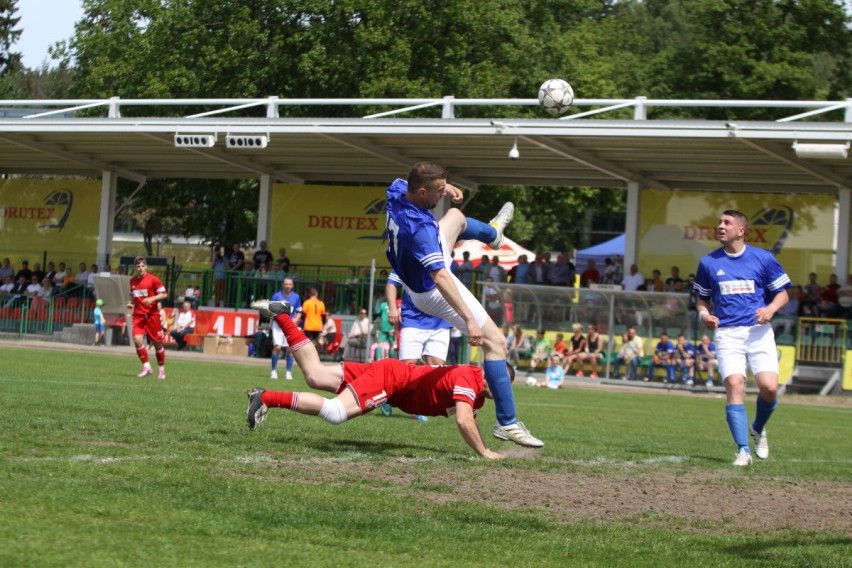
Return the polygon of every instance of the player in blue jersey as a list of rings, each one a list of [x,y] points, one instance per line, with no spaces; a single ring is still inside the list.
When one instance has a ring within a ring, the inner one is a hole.
[[[441,318],[466,334],[471,345],[481,347],[485,353],[484,374],[495,401],[497,420],[493,434],[497,438],[532,447],[544,446],[516,417],[513,392],[505,362],[506,352],[505,340],[499,329],[476,298],[449,270],[451,244],[460,239],[477,239],[497,248],[502,244],[502,231],[512,218],[513,206],[507,203],[489,224],[465,217],[459,209],[451,208],[438,223],[432,211],[446,194],[455,202],[463,200],[461,191],[447,182],[447,172],[432,162],[420,162],[410,169],[407,180],[397,179],[387,189],[388,260],[417,308],[424,313]]]
[[[739,211],[727,210],[721,214],[716,236],[723,247],[703,257],[700,261],[694,286],[698,293],[697,310],[700,319],[708,329],[715,330],[716,349],[720,374],[725,385],[727,396],[726,417],[738,451],[734,466],[749,466],[752,462],[748,438],[750,434],[754,441],[756,455],[763,460],[769,455],[765,426],[776,406],[779,370],[778,359],[771,319],[789,300],[785,289],[791,286],[790,278],[770,252],[744,243],[748,227],[748,218]],[[749,425],[744,404],[747,363],[754,375],[759,389],[757,400],[755,420]]]
[[[285,335],[278,324],[273,320],[271,325],[273,341],[273,349],[271,357],[271,368],[270,379],[278,379],[277,367],[281,352],[286,349],[286,372],[285,379],[292,380],[292,370],[294,358],[290,351]],[[290,306],[291,311],[290,315],[296,325],[298,325],[302,314],[302,309],[300,296],[294,290],[294,282],[292,278],[287,277],[282,280],[282,289],[272,295],[271,301],[286,301]]]

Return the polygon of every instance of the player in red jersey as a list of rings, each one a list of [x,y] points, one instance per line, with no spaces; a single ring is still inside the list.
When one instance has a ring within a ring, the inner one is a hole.
[[[248,391],[247,421],[250,429],[254,429],[264,420],[268,407],[286,408],[304,414],[318,416],[332,424],[339,424],[374,410],[386,402],[408,413],[430,416],[454,416],[463,440],[478,454],[489,459],[499,459],[504,456],[487,448],[475,421],[475,411],[483,406],[485,398],[491,398],[481,368],[467,365],[430,367],[408,364],[395,359],[386,359],[370,364],[345,362],[340,366],[327,366],[323,365],[313,344],[289,319],[289,303],[262,301],[251,304],[264,315],[274,318],[283,331],[292,352],[310,387],[338,393],[332,400],[311,392],[275,392],[256,387]]]
[[[135,257],[136,274],[130,279],[131,298],[126,307],[133,310],[133,319],[132,332],[137,354],[143,365],[142,371],[136,376],[142,378],[153,373],[149,360],[147,348],[144,342],[144,337],[146,333],[155,346],[155,353],[158,364],[158,379],[165,379],[165,350],[163,346],[164,334],[157,302],[168,297],[166,290],[160,279],[154,275],[147,272],[147,260],[143,257]]]

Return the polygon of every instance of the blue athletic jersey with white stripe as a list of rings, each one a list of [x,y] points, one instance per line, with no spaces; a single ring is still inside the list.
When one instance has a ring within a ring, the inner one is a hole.
[[[290,316],[293,317],[297,312],[301,312],[302,308],[300,296],[294,290],[285,295],[282,289],[272,295],[269,301],[281,301],[286,300],[291,305]]]
[[[421,208],[404,197],[408,190],[407,181],[398,178],[387,189],[387,219],[388,239],[387,258],[395,272],[408,288],[419,294],[433,289],[437,286],[431,276],[431,272],[446,267],[443,250],[440,241],[438,224],[432,212]]]
[[[402,327],[428,330],[449,329],[452,325],[440,318],[424,313],[415,306],[410,295],[403,289],[402,303],[401,307]],[[403,285],[396,272],[391,272],[388,278],[388,282],[399,286]]]
[[[739,255],[728,255],[723,247],[703,257],[699,264],[695,280],[695,289],[701,298],[705,300],[712,299],[714,315],[719,318],[719,327],[748,326],[756,325],[756,311],[770,303],[778,293],[793,285],[790,279],[771,252],[747,244]]]

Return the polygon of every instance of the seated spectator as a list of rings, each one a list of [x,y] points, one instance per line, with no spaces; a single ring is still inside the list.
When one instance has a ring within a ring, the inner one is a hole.
[[[362,308],[359,312],[358,318],[353,322],[346,340],[347,350],[345,357],[346,360],[362,362],[367,362],[367,350],[368,346],[370,323],[366,309]]]
[[[533,347],[533,353],[530,360],[530,364],[529,373],[531,374],[535,369],[538,363],[549,359],[552,348],[550,341],[545,338],[545,330],[538,330]]]
[[[52,282],[56,274],[56,270],[54,262],[47,262],[46,269],[42,282],[45,278],[49,278]]]
[[[674,360],[675,364],[681,371],[681,380],[691,387],[694,383],[695,355],[695,348],[692,343],[687,340],[684,334],[679,334],[677,338],[677,343],[675,349]]]
[[[11,290],[15,287],[15,281],[12,275],[5,275],[2,280],[2,284],[0,284],[0,294],[7,296],[11,294]]]
[[[0,281],[5,282],[6,277],[12,278],[12,282],[14,283],[15,272],[14,268],[11,264],[10,258],[7,257],[2,260],[2,265],[0,265]]]
[[[579,377],[584,376],[583,367],[583,362],[587,356],[588,350],[586,337],[582,333],[582,325],[575,322],[572,326],[573,335],[570,339],[570,344],[565,359],[563,367],[566,374],[570,374],[574,362],[577,362],[577,370],[574,374]]]
[[[684,283],[683,279],[679,276],[679,267],[673,265],[670,270],[670,277],[666,279],[664,283],[664,287],[665,291],[670,292],[683,291],[683,287]],[[681,290],[676,289],[678,284],[682,285],[681,286]]]
[[[715,346],[708,335],[704,333],[696,351],[698,368],[707,373],[706,386],[713,386],[713,380],[715,375],[716,363],[716,359]]]
[[[95,292],[94,283],[94,277],[99,275],[99,269],[97,264],[92,264],[89,271],[89,274],[86,281],[86,287],[87,293],[90,297],[94,297]]]
[[[66,283],[66,279],[68,272],[66,269],[66,265],[64,262],[60,262],[56,271],[53,278],[54,286],[57,291],[62,291]]]
[[[587,343],[588,351],[586,359],[590,361],[591,367],[591,371],[590,378],[598,378],[598,364],[603,361],[604,357],[603,349],[604,347],[604,340],[599,334],[597,324],[589,324],[589,332],[587,336]]]
[[[194,287],[190,285],[185,289],[184,294],[183,301],[189,301],[192,309],[198,309],[198,298],[196,295],[196,291]]]
[[[841,310],[838,301],[837,291],[840,287],[837,276],[833,273],[830,277],[830,282],[822,289],[819,303],[817,308],[817,312],[820,317],[837,317]]]
[[[662,332],[653,354],[648,374],[644,379],[645,383],[651,381],[654,377],[656,366],[663,366],[666,372],[666,376],[663,382],[675,382],[675,365],[674,356],[676,349],[674,344],[670,341],[667,333]]]
[[[520,325],[517,324],[513,326],[512,341],[508,349],[507,359],[512,365],[515,370],[517,370],[520,363],[520,357],[526,357],[530,350],[530,342],[529,337],[525,335]]]
[[[31,298],[38,297],[42,290],[42,287],[37,274],[31,273],[30,281],[25,290],[25,295]]]
[[[656,269],[652,271],[652,278],[647,282],[645,287],[646,291],[653,292],[663,292],[665,288],[665,284],[661,278],[661,272]]]
[[[26,292],[29,282],[21,275],[13,284],[9,291],[9,299],[4,307],[8,308],[12,308],[26,303]]]
[[[54,288],[52,278],[46,277],[41,281],[42,288],[37,297],[48,299],[54,294]]]
[[[564,334],[558,332],[555,337],[555,341],[551,352],[558,353],[564,359],[567,351],[567,347],[564,341]]]
[[[28,284],[31,280],[32,272],[26,259],[21,262],[21,268],[17,272],[15,276],[15,280],[18,281],[22,276],[24,279]]]
[[[558,353],[553,353],[547,358],[548,364],[546,368],[544,380],[538,381],[532,377],[528,377],[527,382],[530,386],[546,387],[552,389],[558,389],[563,384],[565,375],[562,363],[562,358]]]
[[[645,290],[645,278],[639,271],[637,264],[632,264],[627,275],[624,276],[623,283],[624,290],[629,291]]]
[[[783,333],[789,335],[793,335],[793,327],[796,325],[801,307],[799,298],[803,293],[801,285],[794,286],[796,287],[787,288],[788,303],[777,312],[771,321],[774,332],[778,334],[780,329],[783,327]]]
[[[74,283],[75,287],[81,287],[85,288],[88,283],[90,272],[87,268],[85,263],[81,262],[77,273],[74,277]]]
[[[637,332],[635,328],[629,328],[627,332],[622,336],[622,345],[618,352],[614,370],[614,378],[619,378],[619,364],[625,364],[625,374],[623,379],[628,380],[634,380],[638,379],[638,366],[644,356],[644,347],[643,340],[637,336]]]
[[[849,318],[852,319],[852,274],[849,274],[846,279],[846,283],[839,287],[837,291],[838,301],[841,310],[839,317]]]
[[[41,269],[41,263],[35,262],[32,267],[32,275],[36,276],[40,284],[43,279],[46,273]]]
[[[320,349],[320,352],[324,352],[328,349],[328,345],[334,342],[336,338],[337,331],[335,322],[330,313],[325,313],[323,316],[323,327],[318,338],[318,345]]]
[[[196,325],[196,316],[192,308],[191,301],[185,300],[182,304],[179,312],[174,322],[174,327],[170,335],[176,341],[178,351],[185,349],[186,345],[186,336],[194,333]]]
[[[811,272],[808,277],[808,282],[804,287],[805,296],[801,303],[802,303],[802,315],[816,315],[818,306],[822,293],[822,287],[818,284],[816,273]]]

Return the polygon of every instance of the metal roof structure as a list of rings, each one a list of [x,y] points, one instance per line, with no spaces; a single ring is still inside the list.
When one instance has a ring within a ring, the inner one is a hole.
[[[664,189],[837,194],[839,189],[852,189],[852,161],[842,157],[816,158],[798,157],[793,144],[829,144],[835,150],[852,142],[852,99],[841,101],[714,101],[627,99],[578,99],[568,116],[536,119],[493,118],[489,119],[455,118],[462,107],[483,106],[495,109],[538,105],[535,99],[285,99],[271,98],[253,99],[131,100],[127,99],[0,101],[0,125],[0,174],[101,176],[104,171],[140,182],[153,178],[258,178],[264,175],[283,182],[338,182],[385,183],[404,174],[412,163],[422,160],[436,161],[449,171],[452,183],[473,189],[483,185],[532,185],[657,188]],[[365,109],[396,107],[386,112],[348,119],[278,117],[281,107],[345,105]],[[703,120],[700,114],[710,108],[778,109],[779,119],[773,122]],[[269,140],[265,148],[231,150],[224,142],[228,135],[263,135]],[[175,135],[213,135],[213,147],[176,148]],[[664,120],[649,118],[656,110],[675,107],[695,118]],[[181,117],[162,116],[169,106],[200,111]],[[234,116],[256,107],[265,109],[265,119]],[[606,116],[625,108],[632,109],[633,119],[611,119]],[[440,109],[440,118],[405,118],[401,115],[426,113]],[[68,118],[81,111],[100,113],[102,117]],[[509,151],[516,142],[519,158],[509,159]]]

